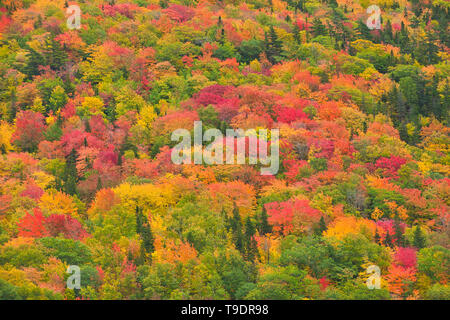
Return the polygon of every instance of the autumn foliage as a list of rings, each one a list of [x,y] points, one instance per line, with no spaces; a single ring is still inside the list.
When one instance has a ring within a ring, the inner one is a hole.
[[[368,1],[266,0],[244,1],[87,0],[83,1],[0,0],[0,299],[111,300],[163,299],[296,300],[449,299],[450,262],[449,70],[448,1],[379,1],[381,29],[371,30],[366,26]],[[202,121],[203,133],[212,128],[223,137],[196,145],[192,139],[184,145],[188,155],[212,149],[224,141],[235,147],[245,143],[245,163],[210,164],[203,158],[195,164],[177,164],[171,159],[178,143],[172,133],[185,128],[193,137],[195,121]],[[269,130],[268,147],[278,147],[279,170],[273,175],[260,175],[267,163],[250,163],[250,145],[261,146],[262,129]],[[82,282],[80,290],[67,288],[67,266],[80,266]],[[80,5],[82,26],[71,30],[66,11],[70,5]],[[380,271],[380,288],[372,290],[366,284],[371,266]],[[232,129],[243,133],[237,137],[225,137]]]

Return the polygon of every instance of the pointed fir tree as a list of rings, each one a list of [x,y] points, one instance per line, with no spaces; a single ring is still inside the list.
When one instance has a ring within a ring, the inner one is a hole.
[[[278,37],[273,26],[270,26],[269,33],[265,33],[265,37],[264,46],[265,50],[264,51],[269,61],[273,64],[278,62],[281,61],[282,46],[282,42]]]
[[[418,225],[415,230],[413,236],[413,246],[419,249],[425,248],[426,244],[426,239],[424,234],[420,226]]]
[[[76,195],[77,191],[76,187],[78,180],[78,175],[76,167],[77,156],[77,152],[73,148],[66,158],[66,163],[64,172],[63,183],[63,188],[64,192],[70,195]]]
[[[42,16],[40,15],[38,15],[38,17],[36,21],[34,23],[34,27],[35,29],[39,29],[42,25]]]
[[[144,248],[146,252],[146,253],[150,254],[154,252],[154,238],[148,221],[147,218],[145,218],[146,222],[143,226],[143,228],[141,232],[141,236]]]
[[[384,243],[387,247],[391,247],[393,246],[392,242],[392,238],[389,232],[390,231],[387,231],[386,236],[384,242]]]
[[[328,1],[330,6],[330,7],[334,8],[338,7],[338,4],[336,0],[330,0]]]
[[[397,216],[396,216],[394,220],[394,232],[395,230],[394,236],[396,243],[396,245],[403,248],[405,243],[403,233],[401,229],[400,222]]]
[[[136,225],[136,233],[139,234],[141,233],[142,229],[143,222],[142,215],[140,211],[141,210],[137,205],[135,209]]]
[[[327,228],[327,227],[323,216],[322,215],[319,221],[319,226],[318,231],[319,229],[319,235],[322,235],[325,230],[326,232]]]
[[[308,18],[307,15],[305,19],[305,24],[306,38],[306,42],[307,44],[310,40],[310,34],[308,22]]]
[[[46,48],[44,53],[45,63],[51,67],[51,69],[56,71],[60,69],[68,59],[67,52],[54,38],[52,38],[46,41]]]
[[[387,20],[386,26],[385,27],[383,31],[382,30],[383,36],[383,41],[386,43],[392,44],[393,42],[393,32],[392,25],[390,20]]]
[[[17,105],[17,101],[16,90],[15,88],[10,91],[12,91],[10,95],[10,102],[8,110],[8,119],[11,123],[15,121],[18,109]]]
[[[23,73],[27,75],[27,79],[32,80],[33,76],[40,75],[39,66],[43,64],[43,58],[40,54],[30,47],[27,47],[28,54],[27,55],[27,62],[24,68],[23,69]]]
[[[225,31],[223,27],[221,30],[220,40],[219,38],[219,43],[222,45],[224,45],[226,40]]]
[[[86,132],[90,133],[91,131],[91,127],[89,121],[86,119],[84,122],[85,128],[85,132]]]
[[[232,217],[230,218],[229,223],[232,234],[233,241],[235,245],[236,249],[242,253],[244,248],[243,247],[243,241],[242,224],[239,212],[238,207],[234,204]]]
[[[449,82],[447,77],[446,82],[444,88],[444,96],[441,102],[442,108],[439,110],[440,118],[447,117],[448,117],[448,107],[450,104],[450,87]]]
[[[148,219],[143,213],[141,207],[136,207],[136,231],[140,236],[142,242],[141,249],[141,255],[144,257],[150,257],[152,252],[154,252],[154,239]]]
[[[316,37],[320,35],[326,35],[327,33],[325,25],[324,25],[320,19],[316,17],[313,20],[312,28],[311,26],[313,36]]]
[[[263,203],[262,208],[262,210],[260,216],[259,231],[261,235],[263,235],[272,232],[272,229],[269,223],[268,222],[268,216],[267,211]]]
[[[293,32],[293,37],[295,41],[297,44],[301,44],[300,33],[300,29],[297,23],[294,23]]]
[[[251,261],[252,262],[255,260],[257,252],[257,244],[255,239],[254,238],[255,232],[256,234],[256,229],[254,225],[249,216],[248,216],[245,223],[244,243],[245,249],[245,257],[247,261]]]
[[[445,108],[441,108],[440,99],[440,97],[438,91],[439,77],[435,74],[433,77],[432,83],[430,87],[430,98],[431,102],[430,111],[438,120],[442,120],[442,111],[446,109]],[[448,95],[448,91],[445,91],[449,89],[447,85],[448,81],[444,89],[444,94]]]
[[[100,190],[104,187],[102,187],[102,182],[100,176],[99,176],[97,180],[97,185],[96,190]]]
[[[63,191],[62,188],[63,188],[62,185],[61,180],[59,176],[58,175],[55,179],[55,189],[59,191]]]
[[[406,27],[403,21],[401,23],[401,29],[399,33],[398,34],[398,45],[400,46],[402,54],[403,53],[412,53],[412,51],[410,45],[410,41],[408,32]]]
[[[376,244],[381,244],[381,241],[380,243],[381,239],[380,236],[378,232],[378,228],[377,228],[375,233],[374,238]]]
[[[281,56],[282,48],[282,42],[279,38],[273,26],[270,27],[269,37],[271,44],[273,52],[273,56],[277,56],[279,57]]]

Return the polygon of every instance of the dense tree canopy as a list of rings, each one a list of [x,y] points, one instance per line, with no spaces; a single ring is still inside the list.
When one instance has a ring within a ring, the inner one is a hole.
[[[120,0],[110,1],[18,0],[0,2],[0,299],[450,299],[449,278],[450,263],[449,62],[449,1],[417,1],[237,0]],[[175,165],[171,160],[172,134],[178,127],[192,131],[197,120],[201,120],[205,130],[280,128],[280,169],[276,175],[262,176],[258,166],[247,164],[223,165],[193,164]],[[65,6],[78,3],[81,10],[81,29],[67,29]],[[381,29],[368,29],[366,7],[376,3],[381,9]],[[82,275],[81,290],[66,287],[68,265],[79,265]],[[371,290],[366,286],[367,268],[373,264],[381,269],[381,289]]]

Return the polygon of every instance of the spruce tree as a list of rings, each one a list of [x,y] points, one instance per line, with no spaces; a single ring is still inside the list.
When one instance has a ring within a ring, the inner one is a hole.
[[[398,45],[400,46],[402,53],[413,53],[410,51],[412,51],[410,47],[410,42],[408,32],[405,25],[403,21],[401,23],[401,29],[398,36]]]
[[[143,246],[146,252],[150,254],[154,251],[154,238],[148,221],[146,217],[145,219],[146,223],[143,226],[143,228],[141,232],[141,236],[143,244]]]
[[[305,21],[306,31],[305,29],[306,33],[306,42],[308,43],[310,39],[309,29],[308,24],[308,18],[306,15]]]
[[[73,148],[66,158],[66,163],[63,178],[63,191],[70,195],[76,195],[77,193],[76,185],[78,181],[78,175],[76,167],[77,156],[77,152]]]
[[[119,150],[119,157],[124,155],[126,150],[127,151],[129,150],[133,151],[135,157],[139,156],[138,155],[138,150],[136,146],[130,141],[129,135],[126,135],[122,144]]]
[[[302,12],[306,11],[305,10],[305,0],[299,0],[297,3],[296,10],[297,8]]]
[[[403,247],[405,243],[403,233],[401,229],[400,222],[398,218],[396,217],[394,220],[394,230],[395,232],[394,237],[396,241],[396,245],[400,247]]]
[[[443,108],[439,110],[440,118],[444,117],[448,117],[449,112],[448,111],[448,107],[450,104],[450,87],[448,79],[446,79],[446,83],[444,89],[444,96],[441,102],[442,107]]]
[[[41,27],[42,25],[42,16],[40,15],[38,15],[38,17],[34,24],[34,28],[37,29]]]
[[[268,222],[268,215],[265,207],[263,204],[260,217],[259,230],[260,234],[263,235],[272,231],[272,229]]]
[[[229,221],[229,224],[232,234],[233,241],[235,245],[237,250],[238,250],[242,253],[244,248],[243,247],[243,241],[242,224],[238,208],[235,203],[234,205],[233,212],[232,216]]]
[[[51,69],[56,71],[60,69],[67,60],[67,51],[62,48],[60,44],[53,38],[47,40],[45,52],[44,53],[45,63],[51,67]]]
[[[277,56],[279,57],[281,56],[282,48],[282,42],[278,37],[273,26],[270,27],[269,39],[270,39],[273,51],[273,56]]]
[[[421,249],[425,247],[426,245],[426,239],[424,234],[420,226],[417,226],[414,232],[413,237],[413,246],[419,249]]]
[[[316,37],[320,35],[325,35],[327,34],[325,25],[323,24],[319,18],[315,18],[313,19],[312,32],[314,37]]]
[[[91,131],[91,127],[89,121],[86,119],[84,122],[85,128],[85,132],[86,132],[90,133]]]
[[[423,59],[426,64],[427,65],[434,64],[438,63],[440,59],[438,55],[439,51],[439,46],[435,43],[438,43],[438,37],[437,33],[433,30],[434,31],[427,31],[425,41],[425,46],[427,54],[426,54],[424,59]]]
[[[297,44],[301,44],[300,33],[300,29],[297,23],[295,23],[293,29],[293,37],[294,39]]]
[[[383,38],[384,42],[392,44],[393,40],[393,32],[392,25],[390,20],[388,20],[385,27],[383,31]]]
[[[372,41],[373,39],[371,32],[371,31],[367,26],[362,20],[358,20],[357,23],[357,36],[362,37],[360,38]]]
[[[248,216],[245,223],[244,243],[245,247],[245,256],[246,260],[254,262],[257,252],[257,246],[256,241],[254,238],[254,234],[255,236],[256,229],[254,225],[249,216]]]
[[[142,220],[142,216],[140,210],[140,209],[137,205],[135,209],[136,223],[136,233],[139,234],[141,233],[142,229],[143,222]]]
[[[269,33],[265,33],[265,39],[264,43],[265,53],[267,57],[268,60],[272,63],[276,63],[280,61],[281,61],[282,46],[282,42],[278,37],[273,26],[270,26]]]
[[[59,191],[63,191],[62,186],[61,179],[58,175],[55,179],[55,189]]]
[[[375,234],[374,239],[376,244],[380,244],[380,240],[381,240],[380,236],[378,232],[378,230],[377,228]]]
[[[139,234],[142,241],[141,250],[141,255],[143,258],[149,256],[154,250],[154,238],[150,226],[148,219],[143,213],[141,207],[136,207],[136,230],[137,234]]]
[[[28,47],[27,62],[23,70],[23,73],[27,75],[27,79],[32,79],[34,75],[35,76],[40,74],[39,67],[39,66],[43,64],[43,58],[40,54],[30,47]]]
[[[11,93],[10,96],[10,105],[8,109],[8,118],[9,122],[13,122],[15,121],[18,109],[17,106],[17,102],[16,89],[14,88]]]
[[[97,180],[97,185],[96,190],[99,190],[103,188],[102,186],[102,182],[100,176],[99,176]]]
[[[446,109],[442,107],[441,106],[440,101],[440,97],[438,91],[439,76],[435,75],[433,77],[432,83],[430,87],[430,94],[429,92],[431,102],[430,111],[438,120],[442,120],[442,111]],[[448,86],[446,86],[444,92],[444,94],[448,95]]]
[[[323,216],[322,215],[319,221],[319,225],[318,232],[319,230],[319,235],[322,235],[325,230],[326,232],[327,228],[327,227]]]

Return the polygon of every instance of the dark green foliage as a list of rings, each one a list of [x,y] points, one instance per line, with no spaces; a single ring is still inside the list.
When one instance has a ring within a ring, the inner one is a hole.
[[[234,205],[232,215],[232,217],[228,219],[228,227],[231,232],[233,240],[235,246],[238,251],[243,252],[244,250],[244,241],[242,227],[242,223],[238,208],[235,203]]]
[[[272,228],[268,222],[268,216],[267,211],[264,205],[263,203],[260,217],[259,227],[258,230],[261,235],[272,232]]]
[[[313,19],[312,28],[312,34],[315,38],[316,37],[320,35],[327,35],[327,31],[325,26],[320,19],[316,18]]]
[[[381,239],[381,238],[378,232],[378,228],[377,228],[374,236],[374,240],[376,244],[382,244],[380,243]]]
[[[33,76],[39,75],[40,71],[39,70],[39,66],[43,64],[43,58],[41,55],[31,48],[28,48],[27,62],[23,70],[24,74],[26,74],[29,79],[32,79]]]
[[[38,240],[47,250],[47,256],[53,256],[65,262],[70,265],[81,265],[85,264],[90,263],[92,258],[92,254],[88,246],[81,242],[76,240],[59,238],[46,237]]]
[[[44,134],[46,140],[51,141],[56,141],[60,139],[62,135],[62,130],[59,123],[57,122],[55,122],[47,128],[46,132]]]
[[[143,213],[141,207],[136,207],[136,233],[139,234],[142,242],[141,247],[141,256],[145,257],[149,257],[151,260],[151,254],[154,250],[154,239],[148,219]]]
[[[244,257],[245,257],[247,261],[251,261],[252,262],[254,261],[257,254],[257,244],[255,239],[254,238],[255,232],[256,234],[256,229],[254,224],[251,220],[249,216],[248,216],[245,223],[244,242]]]
[[[309,163],[314,170],[319,171],[323,171],[327,169],[327,159],[323,158],[313,158],[309,160]]]
[[[398,218],[396,217],[394,220],[394,236],[396,245],[400,247],[404,247],[405,245],[405,241],[403,233],[401,229],[400,222]]]
[[[63,49],[60,45],[54,38],[49,39],[46,44],[47,45],[46,50],[44,55],[45,63],[45,64],[50,66],[53,70],[59,70],[67,60],[67,52],[64,47]]]
[[[420,226],[416,226],[413,236],[413,246],[419,249],[425,248],[426,244],[426,238]]]
[[[315,229],[315,234],[319,236],[320,236],[324,233],[323,232],[327,230],[327,227],[323,216],[321,216],[321,217],[318,224]]]
[[[97,181],[97,185],[96,190],[98,190],[102,189],[102,182],[100,177],[98,177]]]
[[[260,40],[252,39],[251,39],[247,41],[246,40],[242,41],[238,49],[240,60],[242,62],[247,64],[254,60],[259,58],[260,54],[263,52],[264,48],[264,42]]]
[[[78,175],[76,167],[77,155],[77,153],[74,148],[66,158],[66,163],[64,172],[63,177],[63,191],[67,193],[68,194],[73,195],[77,194],[77,189]]]
[[[300,31],[299,27],[297,23],[295,23],[293,29],[293,36],[296,43],[299,44],[301,43],[300,35]]]
[[[264,47],[264,51],[266,55],[268,60],[273,64],[281,61],[282,57],[282,41],[280,40],[279,39],[273,26],[270,26],[269,33],[265,33]]]
[[[13,285],[2,279],[0,279],[0,300],[19,300],[23,299],[19,294],[17,288]]]

